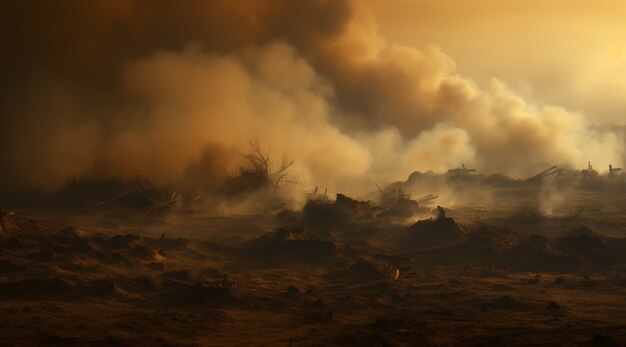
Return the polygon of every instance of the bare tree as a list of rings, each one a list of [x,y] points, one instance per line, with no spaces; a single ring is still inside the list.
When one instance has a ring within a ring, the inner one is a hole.
[[[273,174],[274,178],[274,186],[278,187],[281,183],[296,183],[298,182],[287,173],[288,169],[293,165],[293,160],[289,160],[287,157],[283,156],[280,167],[279,167],[278,171]]]
[[[242,162],[238,169],[238,174],[234,179],[235,191],[252,190],[270,186],[277,187],[285,183],[297,183],[297,180],[290,175],[288,171],[294,163],[284,155],[278,168],[274,171],[273,165],[269,151],[265,152],[262,149],[258,141],[251,141],[249,152],[242,154]]]
[[[259,187],[267,185],[270,183],[270,172],[272,164],[269,151],[266,155],[262,150],[258,141],[250,142],[250,151],[241,155],[243,160],[239,168],[239,177],[252,184],[252,186]]]

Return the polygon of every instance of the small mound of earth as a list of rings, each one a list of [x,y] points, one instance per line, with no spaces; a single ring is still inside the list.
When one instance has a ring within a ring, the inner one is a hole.
[[[511,249],[517,242],[522,237],[510,229],[502,227],[481,223],[472,229],[468,236],[468,241],[469,245],[472,249],[476,249],[482,252],[488,251],[491,254],[501,254],[506,252]]]
[[[554,243],[555,247],[563,251],[573,255],[587,255],[596,252],[601,252],[607,249],[606,241],[597,233],[587,227],[583,226],[572,231]]]
[[[465,239],[465,236],[453,218],[442,217],[444,218],[421,220],[409,227],[409,238],[413,246],[417,246],[419,248],[426,248],[438,246],[458,241]]]
[[[530,235],[530,236],[515,243],[500,259],[505,267],[509,267],[521,270],[532,271],[536,271],[559,270],[576,268],[580,266],[580,261],[574,258],[553,249],[550,246],[547,238],[540,235]]]
[[[554,243],[559,248],[571,254],[578,254],[582,255],[591,253],[595,251],[601,251],[607,248],[606,242],[600,235],[589,228],[584,226],[582,226],[572,231],[568,234]]]
[[[281,261],[305,263],[330,263],[338,261],[337,251],[337,247],[333,241],[323,240],[307,239],[303,229],[299,228],[278,228],[276,231],[265,234],[249,242],[246,246],[249,255],[254,257],[261,258],[272,261]]]
[[[159,262],[165,258],[161,255],[164,251],[158,249],[153,246],[149,239],[140,237],[136,235],[128,234],[125,235],[119,234],[108,238],[97,236],[87,239],[89,243],[79,248],[71,248],[70,250],[75,253],[91,254],[103,262],[109,264],[123,264],[132,263],[138,261],[150,261]],[[86,252],[87,248],[91,251]]]
[[[91,255],[99,251],[97,244],[88,238],[84,236],[82,232],[80,232],[73,228],[68,228],[60,232],[51,235],[44,240],[42,244],[45,248],[53,251],[59,254],[80,254]]]
[[[565,236],[555,241],[554,246],[559,250],[572,256],[580,258],[595,265],[612,265],[615,261],[614,257],[609,252],[609,248],[605,239],[599,234],[587,227],[583,226],[572,231]]]

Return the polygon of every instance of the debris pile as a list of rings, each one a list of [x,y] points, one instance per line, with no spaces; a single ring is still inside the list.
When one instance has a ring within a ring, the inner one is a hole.
[[[372,206],[369,201],[362,201],[353,199],[343,194],[336,194],[336,200],[332,202],[325,199],[309,200],[303,208],[303,220],[306,225],[317,227],[336,227],[343,226],[372,219],[380,210]]]
[[[416,215],[420,210],[420,204],[415,200],[413,200],[410,193],[406,193],[402,187],[392,188],[385,190],[380,189],[377,184],[380,194],[379,203],[383,210],[379,215],[380,217],[387,218],[410,218]]]
[[[338,262],[337,247],[333,241],[320,239],[307,233],[302,227],[293,227],[291,228],[279,228],[272,232],[267,233],[247,243],[246,247],[247,254],[257,259],[262,259],[265,261],[279,263],[295,263],[328,264]]]
[[[438,215],[436,219],[431,218],[424,220],[420,220],[408,228],[410,237],[413,245],[419,248],[427,248],[464,240],[465,236],[455,221],[445,215],[445,210],[441,207],[437,205]]]

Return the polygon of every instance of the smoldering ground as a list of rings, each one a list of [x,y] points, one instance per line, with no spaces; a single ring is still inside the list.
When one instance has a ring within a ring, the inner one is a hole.
[[[135,1],[78,2],[8,1],[3,4],[2,41],[7,49],[0,62],[3,70],[2,95],[2,189],[57,189],[70,177],[94,179],[145,174],[164,184],[188,183],[190,173],[204,172],[210,177],[225,177],[235,170],[250,139],[257,139],[278,160],[284,155],[295,160],[291,171],[307,186],[345,187],[356,178],[387,181],[403,178],[411,171],[443,171],[464,162],[483,171],[525,175],[532,164],[546,162],[574,168],[592,158],[600,165],[622,163],[622,142],[619,132],[593,127],[584,115],[558,106],[539,105],[521,98],[496,79],[484,86],[456,73],[454,59],[435,47],[416,48],[394,44],[378,34],[375,16],[362,2],[313,0],[301,2],[259,0],[250,2],[194,1],[181,5],[172,1]]]

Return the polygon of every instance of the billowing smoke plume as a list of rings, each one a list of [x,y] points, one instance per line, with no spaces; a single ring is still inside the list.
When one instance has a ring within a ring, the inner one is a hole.
[[[621,141],[615,133],[590,127],[583,115],[554,106],[536,105],[516,95],[497,79],[482,87],[455,72],[454,60],[434,46],[419,49],[392,44],[378,34],[374,17],[362,3],[328,0],[187,1],[101,0],[87,2],[69,0],[52,2],[15,0],[3,3],[1,36],[6,52],[1,58],[3,77],[0,109],[3,121],[0,144],[2,188],[55,188],[71,177],[108,177],[144,174],[161,182],[176,183],[204,165],[212,175],[227,175],[236,165],[249,140],[257,140],[275,156],[285,155],[294,160],[294,171],[301,181],[312,185],[335,185],[357,176],[396,180],[415,170],[444,170],[464,163],[484,170],[523,175],[530,165],[542,162],[581,167],[590,157],[599,165],[621,162]]]

